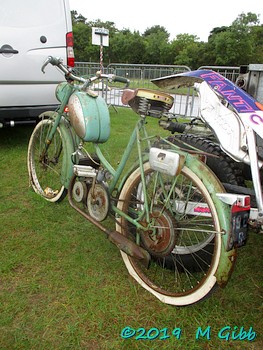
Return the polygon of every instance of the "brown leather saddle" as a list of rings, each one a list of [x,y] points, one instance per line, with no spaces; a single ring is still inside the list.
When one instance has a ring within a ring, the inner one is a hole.
[[[173,105],[174,99],[171,95],[159,91],[147,89],[139,88],[134,90],[130,89],[125,89],[122,96],[122,102],[124,105],[128,105],[138,114],[143,115],[147,115],[155,117],[160,117],[164,113],[169,111]]]

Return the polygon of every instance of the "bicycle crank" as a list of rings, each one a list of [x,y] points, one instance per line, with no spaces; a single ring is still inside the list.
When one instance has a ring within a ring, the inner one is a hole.
[[[150,263],[151,258],[149,253],[143,248],[139,246],[125,236],[120,233],[116,231],[111,231],[109,230],[93,217],[81,209],[74,203],[73,198],[73,188],[75,183],[76,175],[73,175],[70,182],[68,192],[68,199],[71,206],[79,213],[85,218],[97,227],[106,234],[108,239],[121,250],[128,255],[137,259],[142,263],[143,263],[146,268],[148,268]]]

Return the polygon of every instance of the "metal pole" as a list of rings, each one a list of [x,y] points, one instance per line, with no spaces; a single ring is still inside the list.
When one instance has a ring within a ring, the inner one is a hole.
[[[104,69],[103,64],[103,35],[100,35],[100,70],[102,74]]]

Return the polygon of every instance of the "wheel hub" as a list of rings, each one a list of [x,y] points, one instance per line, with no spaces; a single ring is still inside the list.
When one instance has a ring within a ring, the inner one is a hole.
[[[104,185],[98,183],[93,186],[90,189],[87,196],[87,205],[89,213],[92,217],[98,221],[103,221],[107,217],[109,210],[109,202],[110,204],[109,196],[107,190]]]
[[[141,232],[141,238],[142,244],[147,251],[153,256],[158,257],[164,257],[170,254],[175,246],[177,241],[178,233],[176,229],[176,223],[172,216],[166,210],[162,210],[159,208],[154,208],[150,216],[150,224],[144,223],[148,226],[148,230]]]
[[[87,194],[87,186],[85,182],[83,181],[76,181],[74,184],[72,192],[74,200],[78,203],[82,202],[84,203],[86,202]]]

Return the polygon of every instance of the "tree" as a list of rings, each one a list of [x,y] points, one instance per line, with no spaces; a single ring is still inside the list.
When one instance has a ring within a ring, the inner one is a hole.
[[[135,63],[141,63],[145,52],[145,43],[142,37],[138,31],[132,33],[129,29],[124,29],[119,32],[111,39],[110,52],[110,62]]]
[[[232,23],[231,27],[237,31],[245,32],[249,32],[251,27],[254,25],[258,25],[259,23],[259,15],[249,12],[246,14],[242,12]]]
[[[224,65],[237,66],[247,64],[253,60],[253,53],[255,50],[256,45],[255,41],[255,37],[253,38],[254,29],[253,28],[258,25],[259,21],[258,15],[249,12],[248,14],[241,13],[232,23],[230,27],[218,27],[213,29],[210,33],[206,53],[204,56],[208,65]]]
[[[86,23],[86,21],[87,19],[76,11],[74,9],[72,12],[71,10],[71,15],[72,23],[73,25],[80,22],[85,23]]]
[[[197,64],[200,48],[202,45],[203,47],[202,43],[198,42],[198,37],[194,35],[187,34],[185,33],[186,34],[181,34],[177,35],[175,40],[172,41],[171,45],[172,49],[173,57],[172,63],[178,65],[186,65],[192,68],[197,68]]]
[[[263,61],[263,25],[258,25],[253,27],[252,26],[250,35],[252,42],[253,40],[253,49],[249,62],[252,63],[262,63]]]
[[[145,54],[143,58],[143,63],[152,64],[163,64],[164,56],[163,58],[162,54],[166,49],[168,45],[169,35],[165,28],[157,25],[150,28],[147,28],[143,35],[145,43]]]
[[[73,26],[74,43],[74,47],[75,57],[76,61],[89,61],[98,62],[100,55],[100,47],[92,44],[92,27],[102,27],[108,29],[112,39],[117,31],[118,32],[115,26],[114,22],[108,21],[104,22],[99,19],[92,21],[87,22],[86,19],[75,11],[71,11],[73,20],[72,22]],[[105,62],[109,62],[109,48],[104,48],[103,54]]]
[[[239,66],[245,64],[263,62],[263,27],[259,20],[259,15],[249,12],[246,14],[242,13],[234,20],[230,26],[215,27],[211,31],[207,43],[201,42],[197,36],[184,33],[177,35],[176,39],[169,41],[169,34],[163,26],[157,25],[147,28],[142,35],[137,31],[132,32],[128,29],[117,30],[114,22],[108,21],[104,22],[99,19],[92,21],[87,21],[87,19],[76,11],[72,11],[72,18],[75,47],[74,48],[76,61],[99,61],[100,47],[92,44],[92,27],[103,27],[109,30],[110,41],[110,46],[104,48],[103,55],[105,64],[112,62],[116,63],[159,64],[169,64],[186,65],[194,69],[204,65]]]
[[[91,36],[91,28],[84,23],[82,22],[77,22],[73,25],[74,43],[74,48],[75,60],[80,62],[89,61],[93,59],[92,51]]]
[[[216,27],[212,29],[208,38],[208,40],[212,38],[211,37],[222,32],[224,32],[228,30],[230,28],[226,26],[221,26],[223,27]]]
[[[169,37],[170,35],[165,28],[165,27],[158,25],[154,25],[154,26],[147,28],[143,34],[144,37],[146,37],[153,34],[157,34],[157,33],[161,32],[165,34],[166,40],[167,42],[169,39]]]

